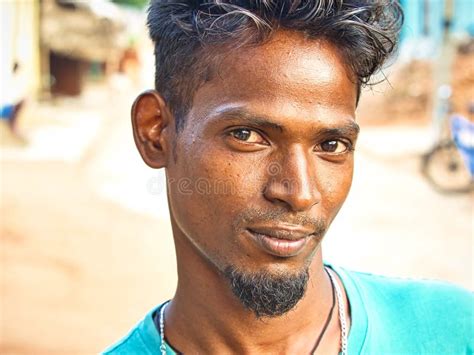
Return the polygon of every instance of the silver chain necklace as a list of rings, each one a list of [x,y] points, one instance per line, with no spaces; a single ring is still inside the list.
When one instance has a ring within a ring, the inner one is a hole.
[[[339,285],[334,278],[330,272],[328,272],[331,281],[336,291],[337,300],[338,306],[339,316],[341,332],[341,355],[347,355],[347,345],[348,341],[347,336],[347,326],[345,314],[345,305],[343,301],[342,293]]]
[[[341,332],[341,355],[347,355],[347,326],[345,314],[345,306],[343,301],[342,293],[339,284],[335,280],[331,273],[329,271],[328,274],[336,292],[337,301],[338,305],[338,309]],[[159,324],[160,330],[160,335],[161,343],[160,347],[161,355],[166,355],[166,347],[164,329],[164,314],[166,308],[170,301],[168,301],[161,307],[160,314]]]
[[[160,311],[160,320],[159,324],[160,328],[160,335],[161,341],[160,350],[162,355],[166,355],[166,346],[164,332],[164,313],[165,309],[169,303],[171,301],[167,301],[162,307]]]

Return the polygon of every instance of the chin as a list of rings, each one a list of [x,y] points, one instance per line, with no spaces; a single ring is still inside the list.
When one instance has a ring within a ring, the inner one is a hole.
[[[309,275],[308,267],[303,267],[298,271],[289,273],[282,270],[272,270],[272,268],[267,268],[257,271],[244,271],[233,266],[227,266],[224,271],[225,276],[235,297],[240,301],[244,308],[254,313],[257,318],[269,318],[281,316],[292,310],[303,297],[306,291]]]

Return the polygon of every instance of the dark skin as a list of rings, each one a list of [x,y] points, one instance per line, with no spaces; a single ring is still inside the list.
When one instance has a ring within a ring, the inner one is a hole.
[[[183,130],[176,132],[174,118],[160,94],[153,91],[144,93],[136,99],[132,113],[135,139],[141,155],[150,167],[166,169],[168,197],[178,264],[178,286],[175,296],[166,311],[165,335],[174,347],[185,353],[305,354],[311,351],[326,319],[332,302],[331,283],[324,271],[320,244],[324,233],[314,228],[318,223],[327,229],[341,207],[350,189],[353,171],[353,147],[357,139],[358,127],[355,121],[357,88],[336,46],[323,40],[305,39],[300,33],[279,30],[269,42],[257,47],[242,49],[224,58],[216,75],[197,90]],[[249,274],[264,271],[272,275],[295,275],[308,267],[310,278],[305,295],[292,310],[282,316],[259,319],[234,296],[222,272],[229,264]],[[252,232],[257,227],[303,237],[303,245],[295,249],[268,249],[259,244]],[[340,332],[337,311],[316,353],[337,354],[339,350]]]

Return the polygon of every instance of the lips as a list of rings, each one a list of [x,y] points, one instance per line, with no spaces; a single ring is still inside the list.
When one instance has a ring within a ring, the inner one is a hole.
[[[258,246],[265,252],[272,255],[280,257],[290,257],[295,256],[302,252],[309,239],[313,236],[312,231],[296,226],[285,226],[283,227],[253,227],[248,229],[248,231]]]

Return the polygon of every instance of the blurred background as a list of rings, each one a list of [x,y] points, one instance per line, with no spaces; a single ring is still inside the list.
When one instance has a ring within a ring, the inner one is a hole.
[[[134,146],[129,115],[131,104],[138,93],[153,86],[154,65],[153,50],[145,28],[146,0],[0,0],[1,83],[0,158],[1,199],[0,211],[1,255],[0,354],[95,354],[119,338],[153,306],[172,297],[176,281],[174,252],[168,215],[163,172],[146,168]],[[376,79],[389,79],[364,91],[357,116],[362,130],[357,149],[353,190],[323,243],[325,260],[351,269],[402,277],[441,279],[473,290],[473,196],[472,192],[474,84],[474,0],[406,0],[402,2],[406,17],[398,57]]]

